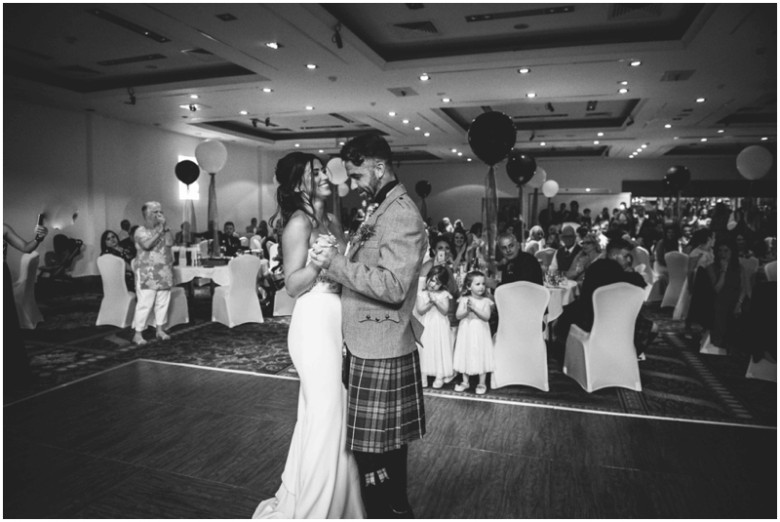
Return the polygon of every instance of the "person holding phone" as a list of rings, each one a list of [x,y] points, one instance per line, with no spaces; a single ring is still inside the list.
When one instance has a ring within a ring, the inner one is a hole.
[[[26,241],[18,235],[10,225],[4,223],[3,242],[4,274],[4,311],[5,315],[3,340],[4,344],[3,353],[3,374],[4,394],[29,386],[32,380],[32,374],[21,334],[14,298],[12,277],[7,262],[7,249],[8,245],[23,253],[29,253],[34,251],[47,235],[48,231],[43,224],[43,215],[39,213],[37,224],[34,229],[34,239]]]
[[[134,235],[137,255],[133,262],[135,274],[137,302],[133,324],[135,331],[133,342],[139,345],[146,344],[143,335],[149,314],[154,307],[156,328],[156,337],[161,340],[167,340],[171,338],[163,328],[166,322],[171,290],[173,283],[173,258],[171,248],[174,242],[160,203],[155,201],[150,201],[143,205],[142,210],[145,222],[143,226],[138,227]]]

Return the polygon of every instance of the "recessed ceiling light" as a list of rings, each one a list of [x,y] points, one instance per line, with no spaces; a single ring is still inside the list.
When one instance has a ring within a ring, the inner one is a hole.
[[[596,140],[594,140],[593,144],[595,145],[599,145],[600,143],[600,141]]]
[[[546,142],[541,142],[540,145],[541,146],[543,147],[546,146]]]
[[[629,159],[634,159],[635,156],[632,154],[633,155],[629,155]]]
[[[667,129],[673,128],[672,127],[672,125],[670,124],[666,124],[663,126]]]
[[[308,105],[304,108],[308,111],[311,111],[315,109],[313,108],[315,107]]]
[[[323,154],[324,152],[324,150],[323,149],[319,149],[318,152],[318,153]]]
[[[467,158],[466,160],[467,162],[471,162],[472,160],[472,158]]]
[[[717,132],[720,134],[724,133],[726,131],[723,129],[719,129]]]
[[[623,81],[619,81],[618,84],[623,86],[627,86],[629,82],[625,80],[621,80]]]
[[[267,42],[265,45],[269,48],[276,50],[282,47],[282,46],[280,43],[276,42]]]
[[[536,97],[536,93],[530,92],[526,94],[527,98],[534,98]]]
[[[316,64],[310,63],[306,65],[307,69],[312,70],[314,70],[318,68],[318,67]]]
[[[516,71],[521,74],[528,74],[530,71],[530,69],[526,67],[525,67],[517,69],[519,70]]]
[[[268,87],[265,87],[264,89],[263,87],[263,92],[268,93],[274,92],[272,91],[274,90]]]
[[[618,91],[619,94],[625,94],[629,92],[629,89],[624,87],[622,89],[621,87]]]
[[[462,152],[458,152],[457,154],[460,158],[463,154]]]
[[[242,115],[246,115],[249,113],[245,110],[241,110],[240,113]]]
[[[452,100],[451,99],[447,97],[443,97],[445,98],[442,98],[442,102],[444,103],[448,103]]]
[[[300,144],[299,143],[295,143],[294,146],[295,148],[299,148],[300,146]]]
[[[677,136],[673,137],[673,140],[679,140],[679,138],[680,137]]]
[[[396,112],[392,111],[391,111],[387,114],[391,117],[395,117],[396,116]]]
[[[585,192],[589,192],[592,190],[589,188],[584,189],[587,191]]]
[[[768,141],[768,137],[763,137],[762,136],[761,141]]]
[[[452,153],[457,153],[457,149],[454,148],[452,149],[451,150]]]
[[[634,60],[629,63],[629,65],[632,67],[636,67],[641,66],[642,62],[639,60]]]
[[[345,144],[345,141],[339,141],[339,145],[342,146],[346,145]]]
[[[430,76],[426,73],[424,73],[420,75],[419,79],[422,81],[428,81],[430,80]]]
[[[598,132],[597,135],[599,137],[603,137],[604,135],[604,133],[602,132]]]
[[[648,146],[648,144],[642,144],[641,147],[642,149],[646,149]]]
[[[706,142],[708,141],[707,138],[701,138],[700,141],[702,142]]]
[[[402,123],[406,125],[407,124],[409,124],[409,120],[408,119],[404,119],[403,118]]]
[[[418,126],[415,126],[414,129],[415,131],[419,131],[422,129]]]
[[[429,137],[430,136],[430,132],[425,132],[424,135],[425,137]]]
[[[704,103],[706,100],[706,98],[702,97],[700,97],[696,99],[697,104],[698,103]]]
[[[196,94],[191,94],[190,97],[192,99],[197,99],[200,97]]]

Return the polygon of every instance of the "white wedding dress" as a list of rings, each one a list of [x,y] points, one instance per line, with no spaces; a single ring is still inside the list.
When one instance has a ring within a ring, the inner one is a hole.
[[[313,519],[337,518],[348,519],[365,518],[360,491],[358,470],[352,453],[346,449],[346,392],[341,381],[342,369],[342,347],[340,285],[320,276],[311,290],[298,297],[292,314],[288,336],[289,351],[300,378],[297,419],[280,487],[273,498],[260,502],[252,518]]]

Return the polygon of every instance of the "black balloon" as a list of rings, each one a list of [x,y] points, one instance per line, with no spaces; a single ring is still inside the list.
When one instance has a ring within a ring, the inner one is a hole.
[[[422,198],[426,198],[430,193],[432,188],[430,182],[426,180],[420,180],[415,186],[416,193]]]
[[[504,159],[509,153],[516,141],[516,130],[511,118],[503,113],[495,111],[489,111],[481,114],[474,119],[469,127],[468,134],[469,145],[476,156],[488,165],[492,166]]]
[[[511,180],[518,186],[522,186],[533,178],[537,167],[536,162],[534,158],[517,150],[513,149],[509,154],[506,166],[507,173]]]
[[[684,166],[671,166],[668,170],[664,178],[665,187],[666,187],[668,191],[675,193],[684,190],[690,182],[691,178],[691,174],[688,168]]]
[[[190,160],[183,160],[176,165],[175,170],[176,177],[183,183],[189,185],[198,179],[200,172],[200,167],[194,162]]]

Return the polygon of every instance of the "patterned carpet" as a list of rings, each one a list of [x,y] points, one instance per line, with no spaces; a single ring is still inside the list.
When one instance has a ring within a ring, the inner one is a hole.
[[[198,288],[189,300],[191,323],[171,328],[172,340],[163,342],[153,340],[153,329],[146,331],[147,345],[134,346],[130,330],[107,326],[94,327],[101,296],[93,287],[56,297],[42,298],[38,304],[46,319],[34,330],[25,332],[25,341],[35,376],[35,383],[30,390],[4,397],[6,403],[106,370],[136,359],[146,359],[268,374],[297,376],[285,344],[289,317],[267,317],[264,324],[245,324],[231,329],[210,321],[210,295],[208,287]],[[753,425],[776,426],[776,383],[744,378],[748,355],[711,356],[698,353],[699,331],[685,331],[681,323],[671,319],[671,310],[651,308],[649,312],[660,328],[660,335],[646,351],[647,359],[639,363],[643,390],[639,392],[617,388],[604,389],[588,394],[574,381],[562,373],[559,362],[549,359],[550,392],[543,392],[527,386],[508,386],[477,397],[472,388],[462,393],[453,391],[455,380],[438,390],[427,388],[426,394],[519,402],[567,408],[670,418]]]

